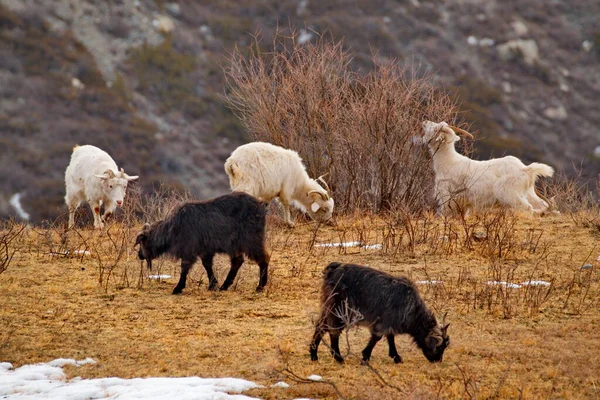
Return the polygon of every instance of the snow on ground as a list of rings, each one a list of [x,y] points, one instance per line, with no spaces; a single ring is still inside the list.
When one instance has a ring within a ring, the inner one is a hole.
[[[246,390],[260,386],[250,381],[234,378],[217,378],[211,379],[195,377],[171,378],[164,377],[123,379],[114,377],[110,378],[84,379],[77,377],[68,381],[62,368],[66,365],[78,366],[95,362],[92,358],[79,361],[68,359],[57,359],[47,363],[25,365],[16,369],[9,363],[0,363],[0,398],[15,400],[36,400],[40,399],[55,400],[120,399],[168,400],[172,399],[185,400],[209,399],[214,400],[231,400],[254,399],[248,396],[227,393],[240,393]]]
[[[383,248],[382,244],[380,244],[366,245],[359,241],[354,241],[354,242],[332,243],[323,243],[315,244],[315,247],[345,247],[343,248],[350,247],[360,247],[367,250],[379,250]]]

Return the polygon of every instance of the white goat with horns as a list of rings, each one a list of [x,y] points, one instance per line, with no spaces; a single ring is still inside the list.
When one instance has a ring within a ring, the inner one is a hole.
[[[453,210],[452,206],[457,205],[460,212],[466,212],[469,208],[481,209],[498,204],[535,213],[541,213],[548,209],[548,203],[539,197],[535,191],[535,183],[538,176],[551,177],[554,172],[553,168],[545,164],[534,162],[527,166],[514,156],[507,156],[500,158],[482,161],[473,160],[456,152],[454,143],[460,140],[456,132],[474,139],[471,134],[461,129],[449,125],[445,122],[436,123],[429,121],[423,121],[424,134],[423,140],[428,146],[433,159],[433,166],[435,174],[435,194],[441,214],[446,215]]]
[[[92,209],[94,220],[94,228],[103,229],[104,221],[115,211],[116,207],[123,204],[128,182],[138,179],[138,176],[130,176],[124,172],[123,168],[119,169],[109,154],[95,146],[85,145],[83,146],[75,146],[68,166],[65,173],[66,194],[65,201],[69,210],[69,218],[68,227],[72,228],[75,222],[74,218],[76,209],[84,202],[88,202]],[[100,215],[102,205],[104,209],[104,215]]]
[[[329,195],[329,188],[322,176],[316,179],[309,178],[301,159],[297,152],[264,142],[253,142],[238,147],[225,162],[225,170],[229,177],[231,190],[245,192],[265,202],[270,202],[273,198],[278,197],[283,206],[284,214],[284,220],[289,227],[293,227],[294,223],[291,219],[289,206],[292,205],[309,214],[312,219],[319,222],[327,222],[331,220],[335,201]],[[325,189],[318,182],[324,183]]]

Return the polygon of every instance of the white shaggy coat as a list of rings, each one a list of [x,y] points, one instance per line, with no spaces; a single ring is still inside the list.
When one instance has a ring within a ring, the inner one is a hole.
[[[73,227],[75,210],[83,203],[87,201],[92,209],[94,220],[94,227],[101,230],[104,225],[104,220],[113,213],[115,209],[123,203],[128,182],[137,179],[139,176],[128,176],[123,169],[119,170],[113,159],[104,151],[93,145],[74,146],[69,166],[67,168],[65,174],[66,193],[65,200],[69,210],[69,228]],[[104,208],[104,214],[100,217],[100,211],[102,204]]]
[[[231,189],[237,191],[245,192],[263,201],[268,202],[277,197],[283,205],[284,213],[284,221],[291,227],[295,226],[291,219],[289,207],[292,205],[309,214],[312,219],[321,222],[329,221],[333,215],[334,201],[325,190],[313,179],[309,178],[301,159],[297,152],[267,143],[261,142],[253,142],[238,147],[225,162],[225,170],[229,177]]]
[[[435,174],[435,194],[440,213],[445,216],[451,211],[467,212],[470,208],[481,209],[490,207],[497,203],[511,208],[523,210],[535,213],[542,213],[549,207],[548,203],[540,198],[535,192],[535,183],[538,176],[551,177],[555,171],[550,166],[540,163],[532,163],[526,167],[517,157],[509,156],[483,161],[473,160],[456,152],[454,143],[461,139],[446,122],[437,123],[429,121],[423,122],[424,134],[423,141],[428,144],[433,160],[433,166]]]

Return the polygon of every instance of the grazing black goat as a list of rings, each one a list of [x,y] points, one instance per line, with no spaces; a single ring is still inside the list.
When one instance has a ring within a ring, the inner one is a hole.
[[[394,341],[395,335],[405,333],[410,334],[429,362],[438,362],[442,360],[443,354],[450,341],[447,331],[449,324],[445,325],[445,315],[440,326],[432,313],[426,306],[413,283],[403,277],[395,277],[375,269],[358,265],[333,262],[325,268],[321,302],[322,308],[310,348],[310,354],[313,361],[318,360],[318,347],[325,332],[329,332],[331,343],[331,351],[336,361],[343,362],[339,347],[339,336],[344,328],[354,324],[368,327],[371,332],[371,338],[362,353],[364,363],[369,361],[374,346],[386,335],[389,347],[389,355],[397,364],[403,360],[398,353]]]
[[[261,271],[257,291],[261,291],[267,283],[268,265],[270,257],[265,248],[266,204],[247,194],[238,191],[207,201],[196,201],[183,203],[166,219],[144,227],[142,231],[137,237],[135,244],[139,246],[138,258],[142,260],[147,260],[148,268],[152,269],[152,260],[164,253],[181,260],[181,277],[172,294],[180,294],[186,286],[186,278],[196,260],[200,258],[208,276],[209,282],[209,290],[216,290],[218,282],[213,273],[213,258],[216,253],[225,253],[231,257],[231,268],[220,290],[227,290],[234,280],[244,260],[244,254],[250,259],[258,263]]]

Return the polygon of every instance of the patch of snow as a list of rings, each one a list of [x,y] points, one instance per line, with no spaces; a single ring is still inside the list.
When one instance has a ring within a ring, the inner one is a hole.
[[[296,14],[299,16],[304,16],[308,13],[307,12],[309,1],[307,0],[300,0],[298,4],[296,10]]]
[[[149,275],[148,278],[151,279],[169,279],[173,277],[170,275],[161,274],[157,274],[155,275]]]
[[[468,45],[473,46],[489,47],[493,46],[496,42],[492,39],[490,38],[486,38],[478,39],[477,37],[470,35],[467,39],[467,41]]]
[[[301,29],[297,39],[298,44],[302,45],[308,42],[312,39],[313,35],[313,34],[304,29]]]
[[[0,370],[9,370],[13,368],[13,365],[11,363],[7,362],[1,362],[0,365]]]
[[[582,48],[585,52],[589,52],[593,47],[593,42],[590,41],[590,40],[586,40],[582,42]]]
[[[564,106],[561,105],[557,107],[550,107],[544,110],[543,112],[546,117],[550,119],[557,120],[563,120],[567,119],[568,115],[567,111]]]
[[[249,389],[261,387],[253,382],[235,378],[204,378],[194,377],[172,378],[142,378],[124,379],[115,377],[90,379],[75,378],[68,381],[61,367],[65,365],[71,365],[78,366],[94,362],[94,360],[89,358],[79,361],[68,359],[59,359],[46,363],[26,365],[13,370],[11,363],[0,363],[0,398],[5,399],[23,400],[46,399],[52,400],[65,399],[77,400],[90,399],[135,399],[158,400],[179,399],[183,400],[200,399],[228,399],[243,400],[252,398],[244,395],[227,393],[240,393]]]
[[[479,46],[484,47],[489,47],[494,46],[495,42],[493,39],[489,38],[483,38],[479,40]]]
[[[21,197],[21,193],[15,193],[10,199],[10,203],[15,209],[19,217],[24,220],[29,221],[30,217],[30,214],[25,211],[22,206],[20,201]]]
[[[359,241],[354,241],[352,242],[346,242],[338,243],[340,242],[328,243],[323,243],[315,244],[315,247],[341,247],[345,248],[350,247],[360,247],[367,250],[379,250],[383,248],[383,244],[378,244],[366,245]]]
[[[63,367],[66,365],[76,366],[80,366],[88,364],[94,364],[97,362],[93,359],[88,357],[87,359],[76,361],[78,360],[71,359],[59,358],[51,361],[46,364],[55,367]]]
[[[419,280],[414,283],[419,284],[425,284],[434,285],[441,284],[444,282],[440,280]]]
[[[523,22],[519,20],[516,20],[511,23],[511,25],[518,36],[523,36],[527,34],[528,33],[528,29],[527,25]]]
[[[91,255],[91,252],[86,250],[76,250],[72,252],[74,253],[72,254],[77,255]]]
[[[75,88],[80,90],[85,88],[85,86],[79,79],[74,77],[71,81],[71,85]]]
[[[319,247],[356,247],[361,245],[361,242],[355,241],[357,242],[353,242],[333,243],[323,243],[317,244],[314,246]]]
[[[276,383],[272,385],[271,386],[271,387],[280,388],[289,388],[290,386],[290,385],[283,381],[281,381]]]
[[[152,22],[153,27],[156,29],[160,32],[165,33],[169,33],[173,31],[175,27],[175,23],[174,22],[170,17],[162,15],[158,15]]]
[[[550,286],[551,284],[551,283],[546,281],[540,280],[529,280],[531,281],[526,281],[521,283],[520,285],[525,286]]]
[[[521,288],[521,285],[507,282],[501,281],[487,281],[486,284],[492,286],[503,286],[508,288],[512,288],[516,289]]]
[[[308,376],[307,379],[312,381],[319,382],[317,381],[322,381],[323,379],[320,375],[316,375],[315,374]]]

